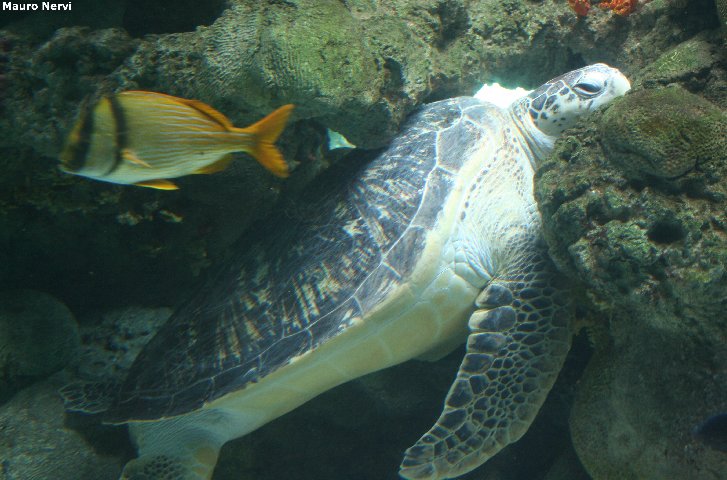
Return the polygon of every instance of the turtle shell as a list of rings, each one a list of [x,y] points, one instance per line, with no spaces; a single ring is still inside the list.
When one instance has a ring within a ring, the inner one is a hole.
[[[400,135],[384,151],[345,178],[337,178],[337,188],[327,190],[313,210],[316,214],[292,220],[285,215],[255,243],[242,242],[239,255],[221,268],[196,295],[180,307],[137,357],[119,394],[105,418],[109,422],[158,419],[187,413],[231,392],[253,387],[257,381],[340,334],[383,301],[397,286],[409,280],[423,250],[427,232],[435,226],[461,166],[488,135],[503,124],[506,115],[499,108],[469,97],[441,101],[424,106],[408,120]]]

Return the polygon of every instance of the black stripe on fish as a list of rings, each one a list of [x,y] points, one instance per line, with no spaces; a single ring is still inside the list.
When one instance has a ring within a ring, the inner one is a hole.
[[[107,176],[114,172],[121,164],[123,160],[122,152],[128,145],[128,135],[127,124],[125,114],[121,105],[118,101],[115,96],[109,96],[105,98],[109,101],[109,103],[114,122],[114,128],[115,155],[114,162],[109,170],[103,175]]]
[[[64,168],[71,172],[76,172],[82,169],[86,163],[90,146],[90,141],[94,126],[94,117],[92,113],[93,105],[87,98],[81,108],[80,122],[81,122],[78,138],[71,147],[71,154],[69,160],[64,164]]]

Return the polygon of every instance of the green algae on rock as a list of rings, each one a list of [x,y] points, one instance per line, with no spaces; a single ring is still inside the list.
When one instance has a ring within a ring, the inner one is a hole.
[[[709,170],[712,162],[720,160],[727,156],[727,115],[713,104],[677,85],[672,85],[661,89],[637,91],[612,107],[606,113],[601,124],[600,133],[609,158],[617,163],[634,178],[646,174],[661,178],[671,178],[683,175],[696,168]]]
[[[677,83],[690,92],[698,92],[699,96],[723,109],[727,108],[727,97],[724,83],[718,76],[712,73],[721,71],[723,62],[724,50],[723,41],[717,31],[711,30],[701,33],[669,49],[659,56],[656,60],[641,71],[635,85],[636,90],[642,87],[648,89]]]
[[[718,207],[727,195],[722,179],[725,175],[725,131],[725,114],[718,108],[675,87],[664,90],[636,92],[615,103],[605,114],[599,124],[588,122],[578,128],[582,142],[566,138],[556,146],[555,152],[539,171],[536,194],[546,222],[545,228],[552,254],[560,266],[606,296],[618,294],[615,286],[625,280],[631,289],[654,281],[658,284],[670,279],[657,272],[664,268],[664,254],[684,245],[680,263],[696,262],[701,249],[720,241],[724,213]],[[670,111],[674,116],[691,117],[691,124],[703,128],[686,138],[675,131],[670,137],[667,128],[679,119],[650,122],[654,118],[644,113],[648,107],[655,112]],[[627,277],[620,276],[614,266],[619,264],[614,254],[632,266],[640,266]],[[644,101],[653,96],[661,102],[658,109]],[[644,131],[664,133],[659,138],[646,138]],[[693,109],[681,112],[686,101]],[[604,147],[595,140],[602,135]],[[645,257],[642,253],[652,249],[653,253]],[[710,248],[717,255],[720,248]],[[676,178],[671,178],[675,172],[681,174]],[[651,257],[659,262],[645,261]],[[664,103],[673,100],[675,105]]]
[[[704,75],[718,59],[718,46],[709,42],[702,35],[690,39],[665,52],[641,72],[640,82],[648,85],[655,82],[661,82],[666,83],[684,79],[697,75]]]
[[[595,339],[595,353],[578,387],[570,422],[575,449],[593,480],[660,480],[667,478],[718,480],[727,468],[727,457],[698,443],[691,434],[692,427],[711,413],[724,410],[724,400],[727,396],[727,352],[724,347],[727,324],[727,193],[726,110],[679,86],[652,83],[653,90],[637,90],[611,106],[602,116],[582,123],[573,131],[580,140],[566,135],[536,176],[536,192],[551,253],[559,265],[582,285],[588,300],[584,307],[606,333]],[[681,70],[678,79],[689,85],[725,91],[724,70],[715,65],[699,83],[691,83],[699,62]],[[642,71],[641,86],[646,76],[661,68],[653,65]]]
[[[170,23],[115,13],[118,28],[102,30],[73,27],[59,30],[48,43],[55,47],[75,45],[67,36],[75,36],[80,49],[65,48],[64,61],[44,62],[34,51],[46,48],[47,33],[34,31],[32,21],[9,22],[0,34],[18,39],[11,53],[7,107],[17,115],[14,124],[0,122],[1,131],[21,133],[6,136],[10,146],[28,145],[50,156],[61,141],[49,142],[70,125],[77,106],[64,103],[94,92],[100,84],[112,89],[141,88],[204,101],[229,114],[234,122],[243,124],[285,102],[294,101],[301,117],[325,124],[364,148],[380,146],[391,137],[402,120],[415,106],[427,100],[469,93],[482,81],[533,83],[542,72],[554,74],[584,63],[602,62],[639,66],[709,24],[709,19],[669,2],[652,2],[626,22],[588,22],[579,24],[565,2],[480,1],[400,0],[390,2],[294,0],[286,2],[233,0],[210,10],[200,7],[197,30],[131,38],[122,30],[144,33],[193,28],[193,14],[186,13]],[[88,65],[88,51],[98,44],[98,69],[70,69],[68,65]],[[41,140],[27,138],[31,126]],[[18,86],[33,84],[36,95]],[[67,94],[68,85],[75,86],[76,96]],[[24,103],[23,110],[12,107]]]

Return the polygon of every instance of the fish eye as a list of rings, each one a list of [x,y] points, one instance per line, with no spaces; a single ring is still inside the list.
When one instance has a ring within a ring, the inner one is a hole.
[[[574,85],[573,84],[573,89],[579,94],[586,97],[592,97],[600,93],[603,88],[603,84],[599,82],[589,81],[581,81]]]

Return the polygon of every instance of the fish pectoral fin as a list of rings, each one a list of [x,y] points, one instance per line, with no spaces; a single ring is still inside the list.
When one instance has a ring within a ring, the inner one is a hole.
[[[191,173],[195,174],[211,174],[223,171],[227,168],[234,158],[232,154],[229,154],[224,156],[219,160],[209,165],[200,168]]]
[[[154,168],[150,164],[140,159],[131,149],[125,148],[121,152],[122,159],[126,161],[136,165],[141,166],[148,168]]]
[[[162,190],[177,190],[180,188],[175,184],[169,180],[161,179],[157,179],[155,180],[151,180],[140,182],[133,184],[137,186],[145,187]]]

